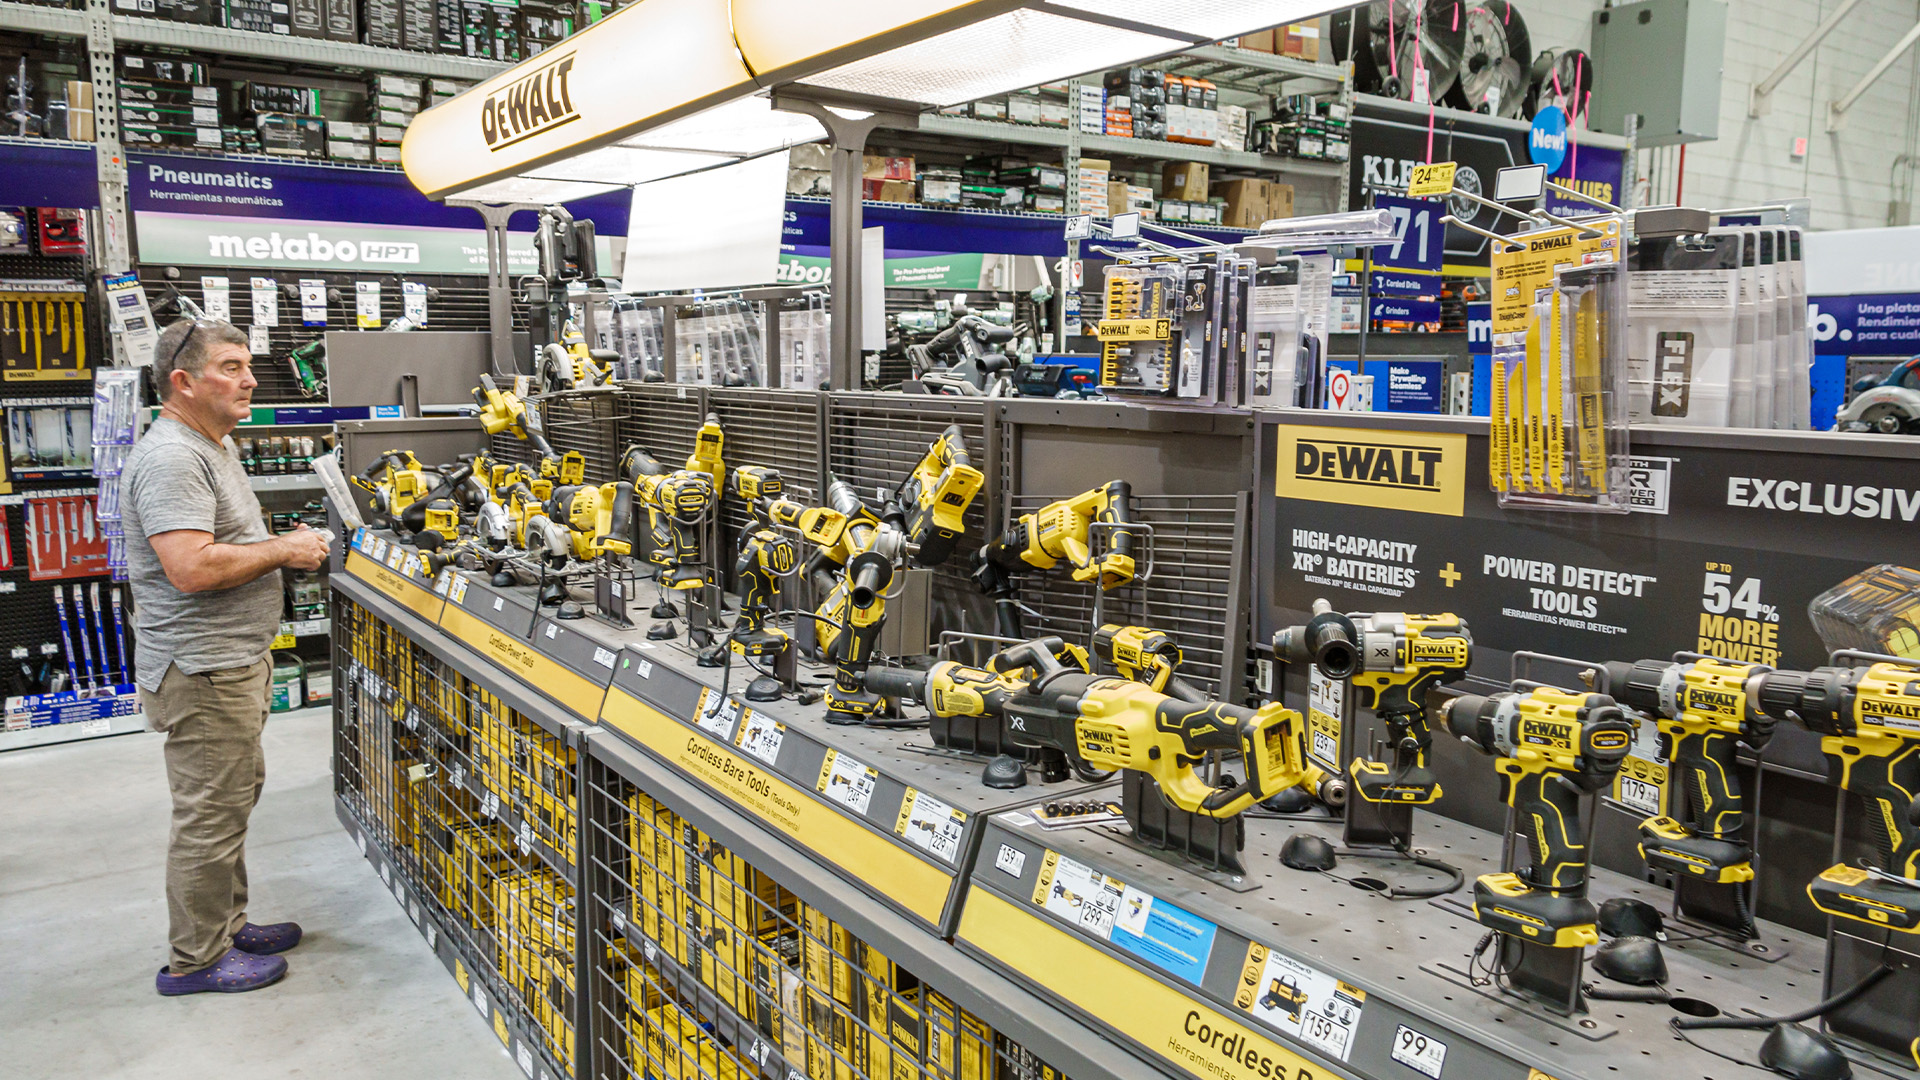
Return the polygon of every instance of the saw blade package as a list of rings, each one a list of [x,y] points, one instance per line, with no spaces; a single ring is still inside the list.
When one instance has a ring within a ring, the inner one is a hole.
[[[1628,451],[1627,406],[1629,400],[1626,267],[1622,259],[1622,221],[1618,216],[1589,219],[1579,228],[1556,227],[1520,235],[1494,253],[1492,263],[1493,321],[1490,482],[1500,506],[1624,513],[1630,509],[1625,478]]]
[[[1729,425],[1741,270],[1741,245],[1739,237],[1722,235],[1659,238],[1640,241],[1633,254],[1629,283],[1629,411],[1632,422],[1685,426],[1724,427]]]
[[[1255,269],[1250,291],[1246,404],[1258,408],[1292,407],[1300,404],[1296,375],[1302,368],[1299,357],[1303,314],[1301,299],[1301,259],[1296,256],[1282,256],[1272,265]]]

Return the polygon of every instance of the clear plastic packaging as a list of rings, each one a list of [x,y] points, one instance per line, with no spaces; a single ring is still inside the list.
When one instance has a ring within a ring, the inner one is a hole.
[[[1733,373],[1739,309],[1741,242],[1737,236],[1713,235],[1640,240],[1634,252],[1629,283],[1629,412],[1633,423],[1703,427],[1729,427],[1733,413]]]
[[[1175,395],[1187,304],[1185,267],[1175,261],[1110,265],[1106,272],[1104,313],[1096,330],[1102,341],[1100,389],[1109,394],[1160,396]]]
[[[1920,660],[1920,570],[1892,564],[1880,564],[1854,575],[1815,597],[1808,605],[1809,618],[1828,652],[1847,648]]]
[[[1494,308],[1490,482],[1500,506],[1628,513],[1628,375],[1626,266],[1622,260],[1622,222],[1618,216],[1585,219],[1580,228],[1557,227],[1516,236],[1513,245],[1501,244],[1492,261]]]

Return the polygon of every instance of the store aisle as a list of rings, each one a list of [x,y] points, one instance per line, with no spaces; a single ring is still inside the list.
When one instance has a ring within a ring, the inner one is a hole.
[[[248,854],[255,917],[300,921],[307,939],[289,955],[290,973],[279,985],[249,994],[162,999],[153,990],[153,974],[165,962],[164,847],[169,811],[159,735],[144,734],[0,755],[0,1041],[0,1055],[11,1077],[97,1080],[252,1077],[458,1077],[469,1080],[520,1076],[347,836],[334,815],[328,769],[329,716],[323,709],[270,719],[266,733],[268,785],[252,824]]]

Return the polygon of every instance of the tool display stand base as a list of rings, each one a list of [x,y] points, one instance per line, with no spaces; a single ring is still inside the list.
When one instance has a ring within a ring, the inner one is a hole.
[[[1726,947],[1747,951],[1746,944],[1757,936],[1747,897],[1747,884],[1710,882],[1675,875],[1673,914],[1705,931]],[[1755,953],[1756,957],[1778,959],[1770,953]]]
[[[1124,815],[1136,839],[1149,847],[1174,852],[1188,860],[1195,869],[1243,876],[1247,870],[1242,856],[1246,832],[1244,820],[1238,816],[1223,820],[1178,809],[1169,802],[1153,779],[1142,773],[1127,771],[1123,772],[1122,803]]]
[[[1828,941],[1823,997],[1834,995],[1854,985],[1883,964],[1895,968],[1894,972],[1854,1000],[1830,1012],[1824,1019],[1825,1031],[1840,1038],[1854,1055],[1867,1055],[1875,1064],[1896,1063],[1913,1069],[1916,1050],[1920,1050],[1920,936],[1876,929],[1850,920],[1835,919]]]
[[[1342,845],[1346,848],[1371,854],[1385,855],[1395,853],[1398,847],[1410,846],[1412,832],[1412,806],[1404,804],[1372,803],[1360,798],[1357,793],[1350,791],[1345,806]]]
[[[1584,950],[1580,948],[1560,948],[1542,945],[1509,934],[1498,933],[1496,966],[1504,973],[1509,991],[1532,998],[1562,1016],[1571,1016],[1585,1011],[1581,990],[1581,980],[1584,970]]]

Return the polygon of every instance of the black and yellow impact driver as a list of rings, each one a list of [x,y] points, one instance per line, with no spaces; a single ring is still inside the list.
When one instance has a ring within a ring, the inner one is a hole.
[[[1465,694],[1441,705],[1448,730],[1495,760],[1495,770],[1503,779],[1504,801],[1511,809],[1509,829],[1524,837],[1531,864],[1523,871],[1483,875],[1474,882],[1474,915],[1499,943],[1495,969],[1514,988],[1531,993],[1559,1011],[1577,1011],[1583,947],[1597,943],[1596,910],[1587,897],[1590,857],[1581,820],[1582,796],[1608,787],[1631,747],[1636,726],[1610,696],[1537,686],[1526,690],[1486,696]]]
[[[1746,837],[1747,813],[1736,757],[1740,744],[1759,754],[1772,738],[1776,720],[1760,711],[1755,691],[1759,679],[1770,671],[1766,666],[1736,663],[1684,652],[1671,661],[1649,660],[1607,663],[1608,689],[1621,705],[1655,716],[1668,769],[1661,796],[1661,813],[1640,823],[1641,852],[1649,867],[1674,874],[1677,905],[1683,914],[1745,940],[1755,935],[1748,889],[1753,878],[1751,845]]]
[[[1356,753],[1348,767],[1351,780],[1345,810],[1345,843],[1351,848],[1391,848],[1404,854],[1411,849],[1411,807],[1434,803],[1443,793],[1427,762],[1432,738],[1424,703],[1431,690],[1466,673],[1472,660],[1472,639],[1465,621],[1452,614],[1370,613],[1334,613],[1326,601],[1317,600],[1309,623],[1277,632],[1272,643],[1277,658],[1289,663],[1313,662],[1326,678],[1344,681],[1360,692],[1359,705],[1370,708],[1384,724],[1393,757],[1390,764]]]
[[[1136,575],[1135,542],[1136,523],[1132,513],[1130,487],[1125,480],[1113,480],[1071,498],[1058,500],[1019,517],[1005,532],[974,553],[972,575],[974,582],[995,601],[999,636],[1020,639],[1023,635],[1017,580],[1033,570],[1045,571],[1066,562],[1073,579],[1105,592],[1129,584]],[[1096,531],[1108,532],[1101,546]],[[1096,545],[1106,548],[1096,557]]]
[[[1820,745],[1832,782],[1866,802],[1865,823],[1880,865],[1873,868],[1838,864],[1821,873],[1807,888],[1816,907],[1830,915],[1902,933],[1920,933],[1920,681],[1920,664],[1844,652],[1835,654],[1836,660],[1852,656],[1875,661],[1863,666],[1829,666],[1805,672],[1773,671],[1760,677],[1758,691],[1761,708],[1774,717],[1794,720],[1822,737]]]

